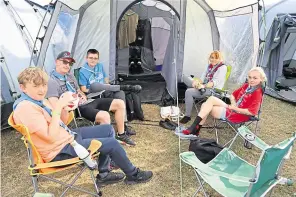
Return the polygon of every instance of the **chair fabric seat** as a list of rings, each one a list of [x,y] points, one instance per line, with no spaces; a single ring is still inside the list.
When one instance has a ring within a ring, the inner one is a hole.
[[[186,163],[192,166],[205,182],[207,182],[211,187],[224,196],[235,197],[244,196],[248,190],[250,183],[249,181],[253,176],[255,172],[255,167],[239,157],[232,151],[225,147],[213,160],[206,164],[202,163],[195,155],[193,152],[185,152],[180,154],[181,159]]]

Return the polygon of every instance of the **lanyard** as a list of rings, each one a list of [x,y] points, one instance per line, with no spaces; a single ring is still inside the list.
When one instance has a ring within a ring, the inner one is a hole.
[[[51,74],[60,80],[65,82],[66,84],[66,88],[67,86],[68,91],[75,92],[77,91],[75,89],[71,84],[67,79],[67,76],[65,75],[59,74],[61,73],[56,72],[56,70],[53,70]]]
[[[52,110],[44,105],[43,101],[38,101],[33,99],[26,94],[24,93],[22,93],[20,98],[16,100],[14,104],[13,105],[13,110],[15,110],[18,104],[22,101],[26,100],[32,102],[37,105],[41,107],[46,111],[47,111],[50,116],[52,116]],[[70,134],[74,136],[76,133],[77,135],[77,133],[71,130],[60,120],[59,123],[59,125],[65,129]]]
[[[239,98],[237,102],[237,106],[239,106],[242,102],[245,95],[248,94],[252,93],[257,89],[258,89],[259,86],[255,86],[253,87],[249,86],[245,91],[243,95]]]

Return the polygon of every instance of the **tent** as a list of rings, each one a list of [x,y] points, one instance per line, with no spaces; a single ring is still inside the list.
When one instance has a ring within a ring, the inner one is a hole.
[[[259,60],[263,60],[258,64],[263,67],[267,75],[268,81],[268,87],[266,93],[271,96],[293,103],[296,103],[296,55],[296,15],[295,11],[296,1],[290,0],[285,0],[270,5],[266,5],[266,11],[265,13],[266,23],[260,22],[260,38],[262,41],[261,45],[265,44],[265,50],[261,51]],[[265,34],[268,33],[267,36],[264,36],[264,28],[265,30]],[[294,70],[294,77],[292,76]]]
[[[212,0],[163,0],[159,1],[147,0],[143,1],[123,0],[88,0],[63,0],[57,1],[40,50],[38,65],[43,65],[49,73],[54,67],[54,59],[61,50],[70,50],[77,61],[74,67],[79,67],[84,64],[87,49],[96,48],[100,53],[100,60],[104,65],[105,70],[111,80],[118,79],[118,75],[128,66],[122,65],[122,61],[127,61],[128,55],[121,51],[122,43],[125,47],[134,40],[121,39],[124,31],[120,29],[122,21],[132,19],[127,16],[132,12],[142,19],[148,19],[151,26],[151,38],[153,51],[148,52],[149,56],[148,71],[144,73],[146,77],[153,78],[156,72],[155,66],[162,65],[162,69],[159,72],[165,81],[165,88],[173,98],[177,98],[177,82],[181,82],[182,74],[200,76],[206,69],[209,54],[213,50],[222,50],[226,63],[233,65],[233,71],[231,79],[235,83],[244,81],[248,70],[256,65],[257,53],[259,43],[258,24],[258,0],[233,1],[229,0],[221,2]],[[138,80],[140,76],[135,76],[133,80]],[[131,76],[126,71],[125,76]]]
[[[234,83],[239,83],[244,81],[248,70],[256,64],[258,45],[259,47],[258,12],[259,6],[257,0],[244,0],[238,1],[226,0],[222,2],[214,0],[163,0],[159,1],[147,0],[143,1],[135,0],[48,0],[44,1],[38,0],[10,0],[9,3],[15,8],[12,14],[6,3],[0,0],[0,24],[7,31],[0,31],[0,46],[3,69],[6,81],[11,91],[19,93],[16,77],[25,67],[37,65],[45,68],[48,73],[54,68],[55,57],[63,50],[71,51],[77,61],[75,68],[79,67],[84,63],[86,50],[90,48],[95,48],[100,51],[100,60],[103,64],[111,80],[120,79],[119,74],[136,81],[143,76],[131,75],[126,72],[127,68],[122,62],[126,61],[129,57],[121,52],[135,40],[131,33],[124,30],[124,23],[132,21],[134,16],[150,21],[151,52],[142,54],[150,54],[148,69],[143,80],[152,80],[152,89],[146,90],[148,96],[159,99],[163,91],[161,87],[165,88],[169,95],[175,99],[178,97],[177,83],[182,81],[182,75],[190,75],[201,76],[206,69],[207,59],[212,50],[221,50],[224,56],[225,63],[233,66],[233,71],[230,80]],[[2,103],[9,103],[9,98],[5,102],[7,91],[3,91],[1,98]],[[43,8],[53,6],[48,12]],[[133,27],[137,26],[138,21],[134,21]],[[161,69],[155,69],[161,64]],[[47,13],[46,18],[41,18]],[[31,39],[35,41],[34,46]]]

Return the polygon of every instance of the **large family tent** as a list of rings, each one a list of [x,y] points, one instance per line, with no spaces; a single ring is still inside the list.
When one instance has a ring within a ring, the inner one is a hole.
[[[233,71],[230,80],[237,83],[245,81],[247,70],[256,65],[257,53],[259,43],[258,18],[258,0],[243,0],[239,1],[227,0],[223,1],[209,0],[167,0],[157,1],[147,0],[143,1],[123,0],[63,0],[55,2],[55,7],[40,50],[38,65],[42,65],[49,73],[54,67],[54,61],[57,54],[63,50],[68,50],[72,52],[76,61],[75,68],[82,66],[85,62],[86,51],[90,48],[96,48],[100,53],[100,60],[111,80],[119,79],[118,74],[123,74],[127,77],[131,77],[135,80],[139,80],[141,76],[135,76],[127,72],[129,55],[129,50],[124,51],[135,39],[134,31],[140,19],[147,20],[149,32],[144,32],[149,35],[150,42],[142,51],[141,58],[142,64],[146,63],[143,67],[145,72],[140,75],[144,75],[148,78],[154,78],[159,72],[165,81],[165,88],[173,98],[177,98],[177,82],[182,81],[182,75],[194,75],[198,77],[206,70],[209,55],[212,50],[221,50],[224,55],[225,63],[233,66]],[[127,29],[123,26],[124,21],[132,26]],[[160,88],[154,84],[153,90]],[[146,58],[142,59],[144,53]]]
[[[284,1],[280,1],[270,5],[266,5],[265,10],[266,8],[265,15],[266,23],[260,22],[260,38],[262,42],[261,45],[265,45],[264,51],[261,51],[260,55],[262,60],[259,65],[263,67],[268,79],[268,86],[266,93],[271,96],[293,103],[296,103],[296,14],[295,10],[296,4],[296,0],[286,0]],[[264,36],[264,28],[265,32],[266,36]]]
[[[87,49],[94,48],[100,51],[100,62],[104,64],[105,70],[111,80],[129,79],[129,82],[147,81],[150,86],[143,86],[148,98],[141,98],[145,101],[159,100],[165,88],[173,99],[177,99],[177,83],[182,82],[182,75],[190,75],[201,76],[206,69],[209,54],[213,50],[221,50],[224,56],[225,63],[234,67],[230,79],[234,83],[240,83],[244,81],[248,70],[256,65],[257,53],[259,43],[258,14],[259,5],[257,0],[226,1],[206,0],[165,0],[157,1],[147,0],[143,1],[123,0],[63,0],[59,1],[53,0],[5,0],[0,2],[0,24],[6,31],[0,31],[1,78],[2,82],[1,90],[2,128],[12,110],[11,105],[13,98],[12,92],[20,93],[17,81],[17,76],[25,67],[38,65],[45,68],[48,73],[54,68],[55,57],[63,50],[71,51],[77,61],[73,68],[77,68],[85,63],[85,57]],[[145,73],[137,74],[130,74],[128,68],[133,46],[136,40],[138,25],[145,22],[145,38],[141,50],[141,61]]]

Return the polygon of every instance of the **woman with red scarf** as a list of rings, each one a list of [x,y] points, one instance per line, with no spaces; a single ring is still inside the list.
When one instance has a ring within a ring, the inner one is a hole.
[[[208,115],[211,114],[214,118],[221,119],[226,119],[234,123],[244,122],[249,120],[250,116],[254,116],[258,114],[263,95],[262,84],[267,80],[263,69],[259,67],[255,67],[248,72],[248,82],[244,84],[238,89],[233,92],[230,99],[232,104],[228,105],[225,102],[218,98],[213,96],[209,97],[206,102],[202,104],[201,109],[193,123],[189,128],[182,131],[186,135],[192,134],[199,135],[199,131],[203,124],[206,120]]]
[[[209,64],[207,68],[207,72],[205,74],[202,78],[204,80],[195,80],[191,78],[187,77],[184,77],[183,79],[188,88],[185,93],[185,116],[179,122],[184,124],[191,120],[190,116],[191,116],[192,109],[194,101],[194,97],[195,98],[201,99],[211,95],[211,89],[215,88],[219,89],[223,89],[225,82],[226,75],[227,71],[227,67],[223,64],[222,60],[222,56],[220,52],[218,51],[214,51],[210,54],[209,59]]]

